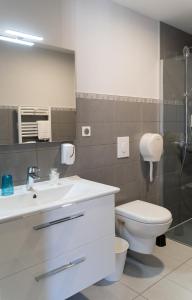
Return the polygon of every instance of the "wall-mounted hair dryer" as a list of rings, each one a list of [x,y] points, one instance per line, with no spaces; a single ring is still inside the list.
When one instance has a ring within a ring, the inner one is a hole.
[[[146,133],[141,137],[140,144],[140,152],[144,160],[145,161],[149,162],[150,166],[150,182],[154,181],[153,180],[153,163],[155,162],[159,162],[161,158],[161,156],[163,152],[163,139],[161,135],[160,134]]]

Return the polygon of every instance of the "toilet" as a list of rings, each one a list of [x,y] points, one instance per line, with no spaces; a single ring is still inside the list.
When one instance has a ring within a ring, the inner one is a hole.
[[[116,207],[116,230],[118,235],[128,241],[130,250],[144,254],[151,254],[156,243],[156,238],[166,232],[170,226],[172,222],[172,216],[169,210],[163,207],[149,203],[140,200],[136,200]]]

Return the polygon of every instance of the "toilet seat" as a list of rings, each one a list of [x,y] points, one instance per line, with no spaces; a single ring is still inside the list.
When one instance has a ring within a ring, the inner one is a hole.
[[[150,224],[162,224],[170,222],[172,220],[172,216],[170,212],[170,211],[163,207],[153,204],[139,200],[136,200],[116,207],[116,214],[124,217],[141,223]]]

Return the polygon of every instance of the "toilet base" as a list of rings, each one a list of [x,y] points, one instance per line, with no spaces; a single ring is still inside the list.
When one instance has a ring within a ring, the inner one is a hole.
[[[145,238],[141,238],[136,236],[132,236],[129,232],[126,232],[126,234],[120,234],[121,237],[128,241],[129,245],[129,249],[136,252],[143,254],[152,254],[153,251],[156,244],[156,237],[148,238],[150,239]]]
[[[165,247],[166,245],[166,238],[165,234],[162,235],[157,237],[156,240],[156,245],[159,247]]]

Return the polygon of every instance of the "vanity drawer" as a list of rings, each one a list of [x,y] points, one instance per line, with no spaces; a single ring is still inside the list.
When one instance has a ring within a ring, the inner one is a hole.
[[[6,223],[0,225],[0,278],[1,278],[19,271],[23,269],[53,258],[95,240],[108,235],[114,235],[114,196],[107,196],[85,202],[33,215],[27,216],[21,219]]]
[[[76,250],[52,260],[44,262],[44,263],[20,272],[4,279],[0,280],[0,290],[1,300],[63,300],[100,280],[110,274],[114,269],[114,238],[111,237],[98,240]]]

